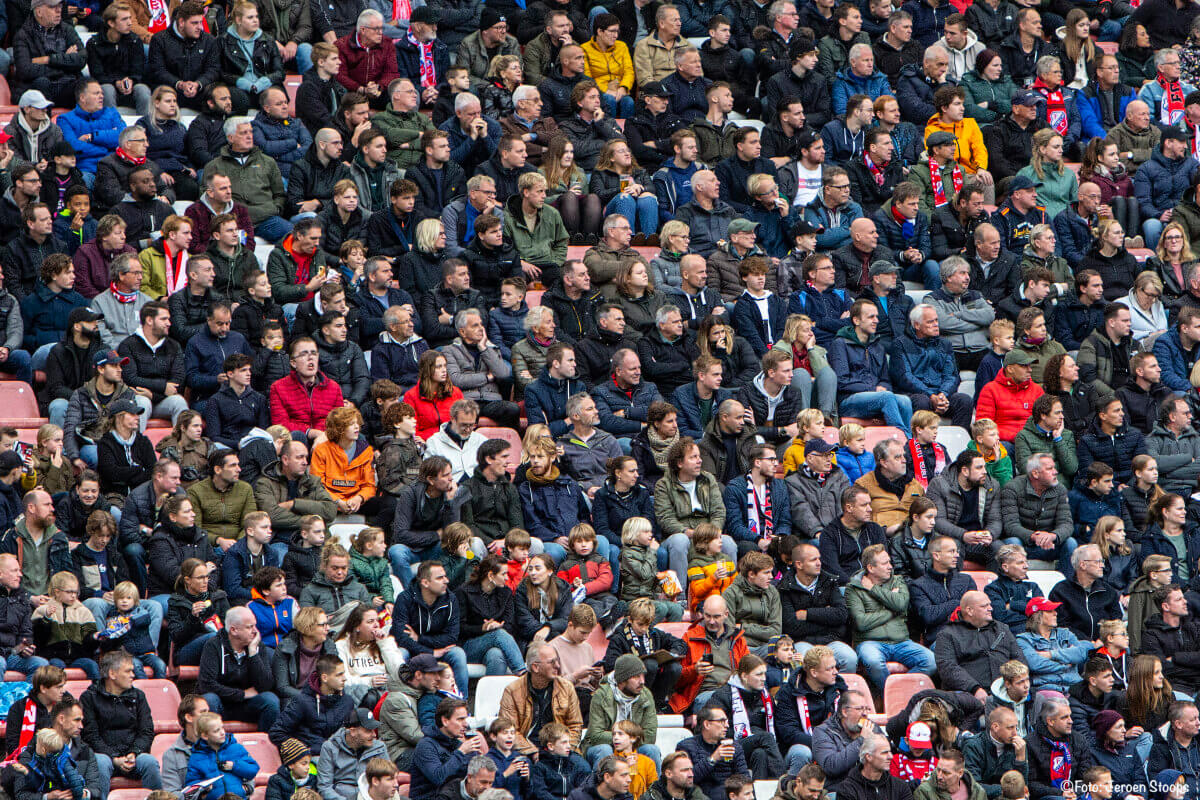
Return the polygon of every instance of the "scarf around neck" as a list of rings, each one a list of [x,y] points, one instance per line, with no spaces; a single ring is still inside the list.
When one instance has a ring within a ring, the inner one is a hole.
[[[1160,72],[1156,75],[1155,82],[1162,88],[1163,92],[1160,102],[1159,115],[1159,120],[1163,125],[1176,126],[1183,117],[1184,113],[1184,95],[1181,80],[1169,81]]]
[[[738,676],[734,675],[727,680],[731,688],[732,724],[734,739],[744,739],[752,734],[748,710],[741,694],[741,690],[751,692],[755,691],[745,687]],[[766,729],[769,734],[774,735],[774,712],[773,701],[769,693],[765,688],[759,691],[764,708]]]
[[[875,164],[868,154],[864,151],[862,156],[864,164],[869,170],[877,185],[881,188],[884,184],[885,178],[882,168]]]
[[[111,292],[118,303],[125,304],[130,304],[136,301],[138,293],[137,291],[127,293],[120,290],[116,282],[112,282],[109,287]]]
[[[1065,103],[1065,99],[1062,87],[1052,90],[1039,78],[1033,83],[1033,89],[1039,92],[1046,99],[1047,122],[1059,135],[1065,135],[1069,127],[1069,121]]]
[[[560,471],[557,464],[552,464],[549,471],[543,476],[539,475],[527,470],[526,477],[527,481],[535,485],[542,486],[548,485],[553,483],[560,477]]]
[[[667,468],[667,455],[670,449],[678,440],[679,436],[678,432],[671,438],[665,439],[658,435],[652,426],[647,426],[646,430],[647,438],[656,465],[665,472]]]
[[[928,163],[934,195],[934,207],[941,207],[949,202],[942,177],[942,171],[943,167],[938,164],[935,159],[931,158]],[[954,165],[951,171],[951,178],[953,189],[956,196],[961,190],[963,185],[963,173],[957,162],[952,162]]]
[[[924,447],[914,438],[907,443],[914,466],[915,479],[920,483],[923,488],[928,488],[930,477],[924,454]],[[948,454],[945,448],[935,442],[930,446],[933,450],[935,462],[934,475],[940,474],[946,467]]]
[[[419,56],[419,77],[421,88],[427,88],[436,86],[437,82],[433,56],[433,42],[424,43],[417,40],[410,28],[407,34],[408,41],[417,49]]]
[[[145,164],[147,160],[145,156],[139,157],[135,157],[126,152],[122,147],[118,146],[115,151],[116,155],[125,161],[135,165],[141,165]]]

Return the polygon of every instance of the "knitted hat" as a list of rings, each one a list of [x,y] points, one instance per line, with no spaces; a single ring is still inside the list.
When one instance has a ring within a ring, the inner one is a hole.
[[[641,658],[631,653],[628,653],[618,657],[614,665],[613,676],[615,683],[620,684],[638,675],[645,674],[646,670]]]
[[[309,747],[302,742],[294,738],[287,738],[281,745],[279,749],[280,755],[282,762],[285,766],[290,766],[306,756],[310,755]]]
[[[1091,726],[1095,734],[1097,742],[1103,742],[1106,738],[1107,734],[1116,723],[1122,721],[1122,717],[1120,713],[1111,709],[1106,709],[1096,714],[1092,721]]]
[[[490,6],[484,5],[480,18],[479,30],[487,30],[502,22],[506,22],[506,18]]]

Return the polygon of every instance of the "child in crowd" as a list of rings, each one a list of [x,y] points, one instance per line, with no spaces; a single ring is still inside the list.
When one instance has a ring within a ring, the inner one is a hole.
[[[422,729],[434,728],[436,709],[439,703],[447,698],[462,699],[462,695],[456,687],[452,670],[449,664],[439,661],[437,665],[438,671],[438,677],[433,691],[425,693],[417,703],[418,719]]]
[[[520,582],[524,579],[529,562],[532,537],[526,530],[515,528],[508,532],[504,538],[503,542],[507,560],[508,569],[506,583],[509,589],[515,591]]]
[[[511,361],[511,348],[525,336],[524,322],[529,310],[526,300],[527,288],[525,280],[519,276],[503,279],[500,285],[499,307],[489,309],[488,337],[491,342],[497,345],[506,361]]]
[[[29,463],[30,470],[22,481],[22,488],[33,488],[24,486],[26,480],[32,479],[32,486],[40,485],[53,495],[68,491],[74,486],[76,478],[71,463],[63,454],[64,434],[62,428],[51,423],[46,423],[39,428],[37,434],[37,443]]]
[[[687,580],[688,604],[694,618],[701,603],[713,594],[720,594],[731,585],[737,574],[736,564],[723,554],[721,530],[711,523],[703,522],[696,526],[689,549]]]
[[[282,332],[284,317],[282,308],[273,298],[273,291],[266,273],[257,268],[246,274],[242,281],[243,296],[233,312],[231,329],[242,334],[256,352],[260,349],[258,345],[263,340],[265,327],[269,323],[278,323]],[[252,380],[253,385],[258,377],[257,373]]]
[[[79,581],[73,573],[64,571],[53,575],[49,582],[49,600],[35,609],[32,615],[34,639],[39,655],[49,660],[51,664],[60,667],[74,667],[82,669],[90,680],[99,680],[101,676],[96,660],[97,646],[97,628],[94,616],[79,598]]]
[[[248,797],[253,789],[253,781],[259,770],[259,765],[233,735],[226,732],[221,717],[213,712],[205,712],[198,715],[196,722],[198,740],[192,748],[184,783],[188,785],[213,778],[219,778],[201,792],[205,800],[218,800],[228,792],[243,798]]]
[[[1011,320],[1003,319],[996,319],[989,325],[989,340],[992,348],[983,356],[976,370],[975,389],[975,403],[978,404],[979,396],[983,387],[998,375],[1003,365],[1003,357],[1014,348],[1015,325]]]
[[[890,765],[890,774],[894,777],[907,781],[911,788],[919,785],[934,768],[937,761],[933,748],[932,731],[928,723],[921,721],[915,721],[909,724],[905,736],[893,756]]]
[[[1126,624],[1123,620],[1103,620],[1098,625],[1098,636],[1102,646],[1094,652],[1094,656],[1105,659],[1111,665],[1114,680],[1113,691],[1125,692],[1128,686],[1129,637]]]
[[[321,549],[324,545],[326,535],[324,519],[314,514],[302,517],[298,536],[290,543],[288,553],[284,556],[283,567],[287,584],[287,594],[294,598],[299,598],[301,592],[310,582],[319,569]]]
[[[1093,528],[1101,517],[1110,515],[1120,519],[1125,517],[1123,496],[1114,484],[1114,471],[1112,467],[1100,461],[1095,461],[1090,464],[1082,477],[1082,485],[1077,485],[1071,488],[1068,495],[1071,517],[1074,522],[1074,537],[1079,545],[1090,542]],[[1119,586],[1119,590],[1124,592],[1125,586]]]
[[[267,566],[256,571],[253,578],[252,597],[247,606],[254,614],[263,645],[276,650],[282,641],[292,630],[296,611],[296,601],[288,595],[285,573],[279,567]]]
[[[615,723],[612,729],[612,741],[613,755],[619,759],[629,762],[631,766],[631,782],[628,790],[634,800],[638,800],[658,778],[658,772],[653,759],[638,752],[638,748],[643,744],[645,735],[643,727],[632,720],[627,719]]]
[[[454,111],[455,99],[459,93],[469,91],[470,87],[470,73],[466,66],[459,65],[450,67],[447,71],[445,83],[438,85],[439,96],[432,111],[432,119],[435,126],[441,125],[445,121],[454,117]]]
[[[68,190],[75,186],[86,186],[83,174],[77,167],[77,156],[71,144],[65,141],[61,141],[52,146],[48,154],[51,161],[51,169],[41,172],[43,186],[41,199],[44,203],[47,199],[47,188],[52,192],[52,202],[47,203],[53,216],[66,207]]]
[[[944,470],[951,460],[944,445],[937,442],[936,438],[940,423],[940,416],[932,410],[920,410],[913,413],[911,421],[913,436],[905,445],[905,456],[909,472],[923,488],[927,489],[930,481]]]
[[[455,591],[463,585],[480,559],[471,549],[472,533],[470,527],[460,521],[448,525],[441,531],[440,546],[442,554],[440,559],[445,569],[449,584],[449,591]]]
[[[1000,781],[1001,791],[1001,797],[1005,800],[1028,800],[1029,795],[1026,781],[1021,772],[1017,770],[1010,770],[1002,774]]]
[[[390,563],[386,557],[387,544],[385,531],[377,527],[365,527],[353,539],[350,553],[352,575],[372,594],[374,605],[378,608],[386,607],[390,612],[395,596]]]
[[[414,408],[406,402],[400,401],[388,407],[382,414],[382,434],[376,442],[376,465],[379,489],[393,497],[398,496],[402,489],[417,482],[420,464],[423,459],[425,444],[416,434],[416,413]]]
[[[43,797],[52,792],[67,791],[72,800],[83,800],[87,795],[86,785],[70,754],[65,737],[52,728],[47,727],[37,731],[34,737],[34,751],[31,757],[18,762],[14,767],[19,774],[16,783],[17,795]]]
[[[626,606],[613,592],[614,579],[610,562],[596,553],[597,535],[591,524],[581,523],[571,529],[568,539],[568,552],[558,567],[557,576],[568,583],[572,588],[576,604],[584,602],[593,608],[603,626],[624,616]]]
[[[587,761],[573,749],[572,736],[564,724],[552,722],[542,726],[538,736],[541,746],[538,759],[532,769],[532,786],[535,797],[562,800],[592,776],[592,770]]]
[[[681,621],[683,610],[679,603],[664,594],[657,570],[657,552],[659,545],[653,535],[653,529],[648,519],[640,517],[631,517],[624,522],[621,536],[622,546],[620,557],[620,598],[628,603],[638,597],[646,596],[652,598],[656,609],[656,621]]]
[[[363,277],[367,256],[367,248],[363,241],[356,239],[350,239],[343,242],[339,250],[340,270],[343,280],[343,284],[349,286],[356,286],[359,280]]]
[[[121,648],[130,653],[135,662],[138,678],[144,674],[142,667],[150,667],[154,678],[166,678],[166,664],[158,655],[149,632],[152,613],[140,603],[140,591],[132,581],[122,581],[113,588],[113,606],[107,615],[104,630],[97,635],[108,642],[100,646],[104,651]],[[199,563],[197,559],[188,559]]]
[[[765,660],[767,665],[767,688],[772,691],[778,687],[788,683],[799,671],[802,659],[796,652],[792,638],[786,635],[779,635],[771,638],[768,642],[768,654]]]
[[[875,469],[874,454],[867,450],[865,428],[855,423],[846,423],[839,428],[839,447],[836,452],[835,463],[844,471],[852,484],[859,478]]]
[[[589,639],[597,625],[597,616],[593,609],[584,602],[574,605],[568,615],[566,628],[563,634],[550,640],[549,644],[559,655],[560,673],[574,684],[583,716],[587,715],[592,694],[598,687],[604,673],[603,667],[596,665],[595,653]]]
[[[284,329],[282,321],[268,320],[262,326],[261,344],[254,351],[252,368],[253,372],[252,387],[264,394],[268,393],[272,384],[290,373],[291,368],[288,354],[284,350]]]
[[[316,767],[312,762],[309,747],[297,739],[289,738],[283,741],[279,747],[281,765],[268,781],[265,800],[301,800],[297,792],[305,788],[316,787]]]
[[[65,196],[65,204],[56,212],[53,223],[53,235],[64,247],[67,254],[73,256],[80,245],[96,239],[98,221],[91,214],[91,198],[88,188],[82,184],[76,184],[67,189]]]
[[[735,774],[725,779],[724,785],[727,800],[755,800],[754,785],[753,777],[749,774]]]
[[[1011,457],[1000,439],[998,426],[993,420],[985,418],[975,420],[971,428],[972,439],[967,448],[976,450],[984,456],[987,474],[996,481],[999,487],[1003,487],[1014,475],[1014,469]]]
[[[501,717],[490,723],[488,730],[491,747],[486,755],[496,764],[496,773],[493,788],[507,790],[514,800],[523,800],[533,797],[531,782],[532,765],[529,758],[515,749],[516,727],[511,720]],[[515,763],[516,769],[509,772]]]
[[[72,551],[73,571],[81,578],[78,597],[81,601],[89,601],[96,597],[111,603],[112,592],[117,584],[129,578],[126,560],[116,545],[117,523],[108,511],[93,511],[88,518],[85,529],[87,538]]]
[[[799,432],[785,452],[783,466],[786,475],[799,469],[804,462],[805,456],[804,443],[810,439],[823,439],[825,429],[823,413],[817,409],[805,409],[798,414],[797,421]],[[835,456],[834,465],[837,465]]]

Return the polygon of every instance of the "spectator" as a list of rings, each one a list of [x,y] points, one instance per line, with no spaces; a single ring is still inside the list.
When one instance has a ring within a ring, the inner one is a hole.
[[[326,741],[343,726],[345,720],[354,708],[354,700],[344,690],[347,678],[346,667],[337,656],[324,654],[317,657],[314,669],[315,682],[311,680],[299,693],[288,701],[270,732],[271,741],[283,751],[288,740],[297,739],[306,746],[311,756],[313,750],[320,754]]]
[[[1188,184],[1194,180],[1197,169],[1197,161],[1188,154],[1187,136],[1168,128],[1163,131],[1160,146],[1134,175],[1134,188],[1143,220],[1142,229],[1147,246],[1154,250],[1164,227],[1171,217],[1168,213],[1181,198]]]
[[[316,775],[318,790],[323,798],[334,800],[353,800],[358,790],[360,776],[368,775],[371,762],[376,759],[386,759],[387,752],[383,743],[377,740],[380,723],[372,717],[369,711],[359,708],[349,713],[338,730],[322,744]]]
[[[882,343],[877,340],[878,310],[872,301],[860,299],[854,303],[849,312],[850,325],[841,329],[831,344],[829,360],[838,376],[839,407],[843,414],[874,414],[882,411],[885,421],[907,433],[912,412],[911,402],[906,395],[891,394],[891,381],[886,374],[887,358]]]
[[[102,792],[107,790],[114,773],[122,777],[134,777],[143,787],[152,791],[162,787],[158,761],[150,752],[154,731],[150,706],[143,692],[134,687],[134,659],[123,651],[113,651],[101,659],[101,679],[88,688],[81,697],[85,720],[83,739],[95,753]]]
[[[266,655],[262,650],[261,639],[252,612],[242,607],[235,607],[226,614],[224,628],[204,645],[200,660],[200,675],[196,689],[203,694],[210,707],[231,718],[255,723],[259,729],[270,730],[279,714],[279,699],[273,692],[274,680]]]
[[[291,231],[291,225],[280,216],[285,209],[286,197],[280,171],[272,159],[254,144],[251,121],[247,117],[233,116],[226,120],[223,127],[227,143],[204,168],[204,172],[217,171],[229,177],[234,188],[233,200],[246,206],[257,234],[273,243],[279,243]]]
[[[812,738],[813,762],[822,769],[827,781],[832,781],[831,786],[838,787],[851,771],[853,766],[860,758],[861,750],[871,729],[867,726],[867,715],[872,707],[870,696],[854,688],[842,694],[836,713],[830,713],[822,724],[813,728]]]
[[[969,591],[963,594],[959,602],[959,618],[948,622],[939,635],[935,649],[937,667],[948,690],[971,693],[982,702],[987,702],[992,685],[1001,679],[1002,666],[1007,662],[1023,658],[1021,649],[1008,625],[993,618],[994,601],[981,591]],[[1024,618],[1025,608],[1013,610]],[[981,644],[986,641],[987,648]]]
[[[67,106],[87,60],[85,48],[72,24],[63,21],[61,3],[40,1],[38,7],[14,35],[12,60],[16,61],[17,91],[37,90],[60,106]],[[6,58],[3,64],[6,72],[10,59]]]

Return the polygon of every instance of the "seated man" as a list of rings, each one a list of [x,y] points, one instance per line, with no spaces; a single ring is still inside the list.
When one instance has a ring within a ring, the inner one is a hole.
[[[269,514],[275,539],[272,548],[289,542],[301,529],[305,516],[314,515],[321,517],[328,526],[336,517],[336,504],[319,478],[308,471],[308,452],[303,442],[291,441],[282,443],[279,462],[267,466],[254,485],[255,503],[258,509]],[[234,363],[243,365],[230,372],[242,373],[249,365],[239,360]],[[239,354],[230,359],[242,359]],[[222,396],[219,392],[213,402]]]
[[[950,619],[965,594],[975,585],[973,579],[959,571],[959,548],[957,542],[949,536],[937,536],[929,543],[930,567],[925,574],[912,583],[910,590],[912,609],[916,614],[924,631],[924,642],[933,644],[938,633]]]
[[[196,520],[196,526],[207,533],[211,545],[225,552],[243,536],[242,518],[247,514],[257,510],[253,495],[253,490],[247,482],[240,480],[241,469],[238,452],[231,450],[214,448],[208,458],[209,477],[193,484],[187,489]]]
[[[889,535],[895,535],[904,527],[913,498],[924,495],[924,489],[912,474],[906,458],[906,444],[896,439],[886,439],[877,443],[873,449],[875,468],[862,476],[854,483],[867,491],[871,500],[872,520],[886,530]]]
[[[87,61],[86,50],[72,22],[63,22],[63,4],[54,0],[39,0],[36,6],[32,7],[32,14],[13,36],[13,56],[16,80],[13,91],[18,94],[28,90],[37,90],[60,107],[70,106],[72,97]],[[0,65],[6,73],[10,60],[6,54]],[[96,82],[96,91],[100,92],[100,85]]]
[[[845,586],[861,566],[861,555],[865,547],[872,544],[886,544],[887,535],[881,526],[871,521],[871,500],[868,491],[857,484],[852,484],[842,492],[838,499],[840,516],[822,531],[819,540],[822,569],[834,577],[839,586]]]
[[[316,772],[316,787],[323,800],[354,800],[360,794],[361,778],[365,776],[367,784],[373,784],[372,775],[378,778],[378,773],[370,768],[372,761],[387,759],[387,747],[377,739],[380,724],[367,709],[357,708],[348,715],[340,728],[322,744]]]
[[[551,743],[540,736],[538,729],[550,723],[557,723],[565,728],[571,740],[573,750],[578,747],[583,735],[583,719],[574,685],[569,679],[561,675],[560,657],[557,651],[543,642],[535,641],[528,648],[525,656],[528,672],[505,687],[500,700],[500,716],[513,722],[516,729],[515,750],[526,756],[531,756],[540,749],[548,748]],[[548,702],[548,708],[541,705],[543,701]]]
[[[794,533],[804,539],[816,539],[821,531],[833,524],[839,513],[841,495],[850,485],[846,473],[833,465],[836,447],[822,439],[810,439],[804,443],[804,464],[785,478],[791,499],[791,520]],[[792,636],[797,642],[803,639]]]
[[[183,353],[179,342],[167,336],[171,326],[170,312],[162,303],[152,302],[143,306],[139,312],[140,328],[121,341],[117,349],[119,354],[129,362],[123,366],[123,379],[138,394],[149,399],[152,404],[151,418],[170,419],[172,425],[188,405],[183,395],[185,374]]]
[[[205,174],[215,170],[229,177],[233,188],[233,200],[246,206],[257,235],[273,243],[279,243],[291,229],[291,224],[281,216],[285,209],[286,195],[281,173],[275,161],[254,145],[254,134],[251,119],[235,115],[227,120],[224,127],[227,143],[216,157],[204,167]]]
[[[174,189],[164,181],[161,167],[153,160],[147,158],[149,138],[145,129],[135,125],[123,129],[118,136],[118,147],[114,152],[100,159],[96,168],[96,181],[92,191],[97,213],[101,213],[119,203],[128,190],[130,172],[139,167],[148,167],[155,173],[157,194],[172,203],[175,198]]]
[[[1059,483],[1058,474],[1053,457],[1045,453],[1035,453],[1024,466],[1024,473],[1005,484],[1000,493],[1001,513],[1005,535],[1016,540],[1005,543],[1023,544],[1030,558],[1057,560],[1065,542],[1072,541],[1073,523],[1069,508],[1068,491]]]
[[[298,694],[286,703],[269,735],[271,742],[281,748],[288,739],[295,739],[308,746],[310,755],[319,756],[324,745],[343,725],[344,721],[354,710],[354,699],[344,691],[346,683],[346,668],[337,655],[324,653],[317,658],[313,668],[316,681],[309,681]]]
[[[425,561],[420,564],[414,579],[409,569],[395,570],[406,577],[406,588],[396,599],[393,609],[392,635],[406,656],[423,653],[430,653],[451,665],[457,685],[466,686],[468,678],[465,652],[458,643],[462,609],[449,590],[445,567],[437,561]],[[440,479],[447,477],[448,470],[443,470],[436,475]],[[448,506],[454,498],[445,498],[445,502]],[[445,463],[443,459],[429,459]]]
[[[172,12],[172,20],[169,27],[154,34],[151,39],[147,61],[146,74],[153,77],[155,81],[177,89],[179,105],[202,112],[207,104],[215,103],[218,93],[214,85],[220,74],[220,50],[215,37],[207,31],[208,25],[205,16],[208,5],[196,0],[187,0]],[[230,103],[228,88],[221,85],[219,93],[224,104]],[[188,130],[199,132],[200,126]],[[230,113],[231,105],[224,113]]]
[[[939,634],[935,650],[936,663],[945,687],[954,691],[971,693],[982,702],[988,703],[990,688],[1001,677],[1000,668],[1008,660],[1022,660],[1023,656],[1014,635],[1007,625],[992,619],[992,603],[987,594],[973,590],[965,592],[958,602],[959,616],[945,625]]]
[[[66,255],[66,248],[53,235],[53,216],[49,207],[42,202],[29,202],[23,209],[21,215],[23,230],[19,237],[9,241],[0,251],[0,264],[3,268],[3,283],[8,292],[22,304],[31,332],[43,328],[45,324],[41,318],[41,307],[52,305],[62,309],[70,305],[82,305],[83,298],[68,287],[70,294],[53,291],[49,286],[52,281],[42,279],[46,260],[57,253],[68,260],[52,259],[51,263],[58,264],[54,274],[61,274],[58,270],[64,265],[73,274],[72,263]],[[39,347],[45,345],[44,340],[31,343]]]
[[[496,153],[501,135],[499,122],[483,115],[480,100],[471,92],[462,92],[456,96],[454,104],[454,116],[440,125],[439,129],[449,134],[450,153],[451,159],[462,167],[466,175],[472,175]]]
[[[303,159],[313,145],[313,138],[304,125],[290,114],[288,93],[278,86],[266,88],[261,97],[261,110],[252,122],[254,142],[264,153],[275,160],[285,182],[290,178],[292,165]],[[330,188],[337,181],[336,177],[329,181]],[[333,196],[330,190],[326,200]]]
[[[960,256],[949,256],[943,260],[939,268],[942,285],[925,297],[925,302],[934,309],[937,315],[939,335],[953,351],[956,364],[962,370],[976,368],[989,348],[989,327],[996,317],[992,306],[980,292],[970,288],[972,279],[972,267],[966,259]]]
[[[1055,585],[1049,594],[1049,599],[1064,605],[1062,622],[1082,641],[1091,642],[1098,640],[1100,621],[1122,618],[1119,592],[1102,579],[1105,567],[1099,546],[1092,544],[1083,544],[1072,552],[1069,559],[1073,572],[1071,576]]]
[[[891,382],[886,370],[887,358],[883,345],[876,337],[879,316],[877,307],[871,300],[859,299],[851,307],[849,320],[850,326],[843,328],[832,342],[829,353],[829,361],[838,376],[838,397],[841,414],[849,416],[870,417],[881,412],[887,424],[900,428],[908,435],[913,404],[907,395],[893,393]]]
[[[858,689],[851,689],[843,693],[835,713],[828,714],[823,722],[813,728],[811,737],[813,763],[820,767],[826,778],[828,788],[840,791],[840,787],[860,758],[860,749],[875,727],[866,717],[874,708],[871,697]]]
[[[930,304],[922,303],[915,306],[909,315],[909,324],[892,345],[889,362],[889,374],[893,387],[910,398],[913,410],[932,411],[949,417],[952,424],[964,428],[969,428],[973,409],[972,398],[957,391],[960,383],[959,369],[950,343],[942,339],[938,311]],[[970,276],[964,269],[959,275]]]
[[[415,312],[408,305],[391,305],[382,316],[385,330],[379,334],[378,341],[372,351],[371,376],[374,381],[389,379],[401,387],[409,387],[417,383],[419,357],[430,348],[425,339],[415,333]]]
[[[685,713],[688,708],[703,714],[713,693],[728,682],[741,658],[749,652],[743,633],[730,619],[726,602],[719,594],[713,594],[704,600],[700,620],[692,623],[683,639],[690,644],[682,662],[682,675],[670,702],[671,709],[677,713]],[[718,739],[725,735],[729,723],[726,718],[720,728]],[[717,741],[706,736],[707,750],[715,749]]]
[[[223,629],[205,643],[201,654],[196,692],[203,695],[210,708],[224,717],[254,723],[259,730],[271,730],[279,713],[279,699],[272,690],[274,681],[269,659],[263,648],[253,612],[239,605],[227,611]]]
[[[118,145],[118,135],[125,126],[115,107],[105,107],[103,94],[100,84],[92,80],[76,82],[77,78],[72,77],[76,104],[73,109],[59,116],[56,122],[63,132],[64,140],[71,145],[77,156],[76,166],[84,175],[84,182],[94,181],[98,161],[113,152]],[[70,27],[71,35],[76,35],[74,29]],[[34,25],[36,21],[32,20],[26,25]],[[48,59],[48,55],[38,57]]]
[[[93,354],[91,361],[93,369],[90,379],[72,393],[64,416],[64,440],[63,455],[78,468],[95,467],[98,454],[96,444],[107,428],[109,421],[108,408],[120,402],[133,401],[144,412],[150,409],[150,400],[135,393],[122,379],[123,358],[114,350],[99,350]]]
[[[139,781],[144,789],[153,790],[162,786],[158,760],[149,752],[154,738],[154,725],[150,707],[145,694],[135,686],[135,664],[133,658],[122,649],[106,653],[100,662],[101,680],[90,686],[80,698],[84,713],[83,739],[95,753],[103,792],[108,792],[113,775]],[[140,674],[141,664],[136,665]]]
[[[341,69],[336,74],[336,79],[349,92],[360,92],[367,97],[373,108],[383,109],[388,101],[387,89],[395,79],[400,77],[397,61],[396,42],[383,35],[383,15],[374,9],[367,8],[358,15],[354,30],[336,39],[335,43],[340,57]]]
[[[184,351],[186,382],[192,391],[192,403],[208,400],[220,386],[225,357],[237,353],[254,357],[249,345],[241,334],[231,330],[232,316],[228,305],[222,302],[215,302],[209,307],[207,323],[198,334],[188,341]]]
[[[694,775],[695,790],[711,800],[727,800],[726,785],[735,781],[745,781],[741,785],[752,787],[751,773],[741,742],[729,737],[730,714],[721,706],[709,706],[696,713],[697,733],[679,743],[677,752],[685,754],[693,766],[699,766]],[[624,766],[626,762],[614,760],[616,765]]]
[[[421,94],[421,106],[427,108],[433,106],[439,98],[439,87],[445,83],[450,66],[450,50],[446,43],[438,38],[438,29],[441,13],[440,9],[427,5],[414,8],[410,17],[408,36],[396,40],[397,77],[406,77],[414,82]],[[379,86],[386,87],[388,82],[381,82]]]
[[[1026,775],[1028,771],[1027,743],[1019,731],[1016,713],[1009,707],[997,704],[986,716],[986,733],[982,732],[970,738],[964,743],[963,752],[966,768],[990,800],[1000,797],[1002,790],[1001,780],[1005,774],[1013,770]]]
[[[35,655],[32,621],[33,604],[30,593],[22,587],[22,564],[16,554],[0,554],[0,586],[4,589],[3,603],[4,615],[14,623],[0,632],[0,657],[5,663],[5,668],[30,676],[40,667],[49,665],[46,659]]]
[[[1198,169],[1197,161],[1190,153],[1188,135],[1179,129],[1167,128],[1163,131],[1159,149],[1155,151],[1151,158],[1138,169],[1134,176],[1134,191],[1143,221],[1142,229],[1147,247],[1155,248],[1164,225],[1171,219],[1171,213],[1182,198],[1184,188],[1195,180]]]

